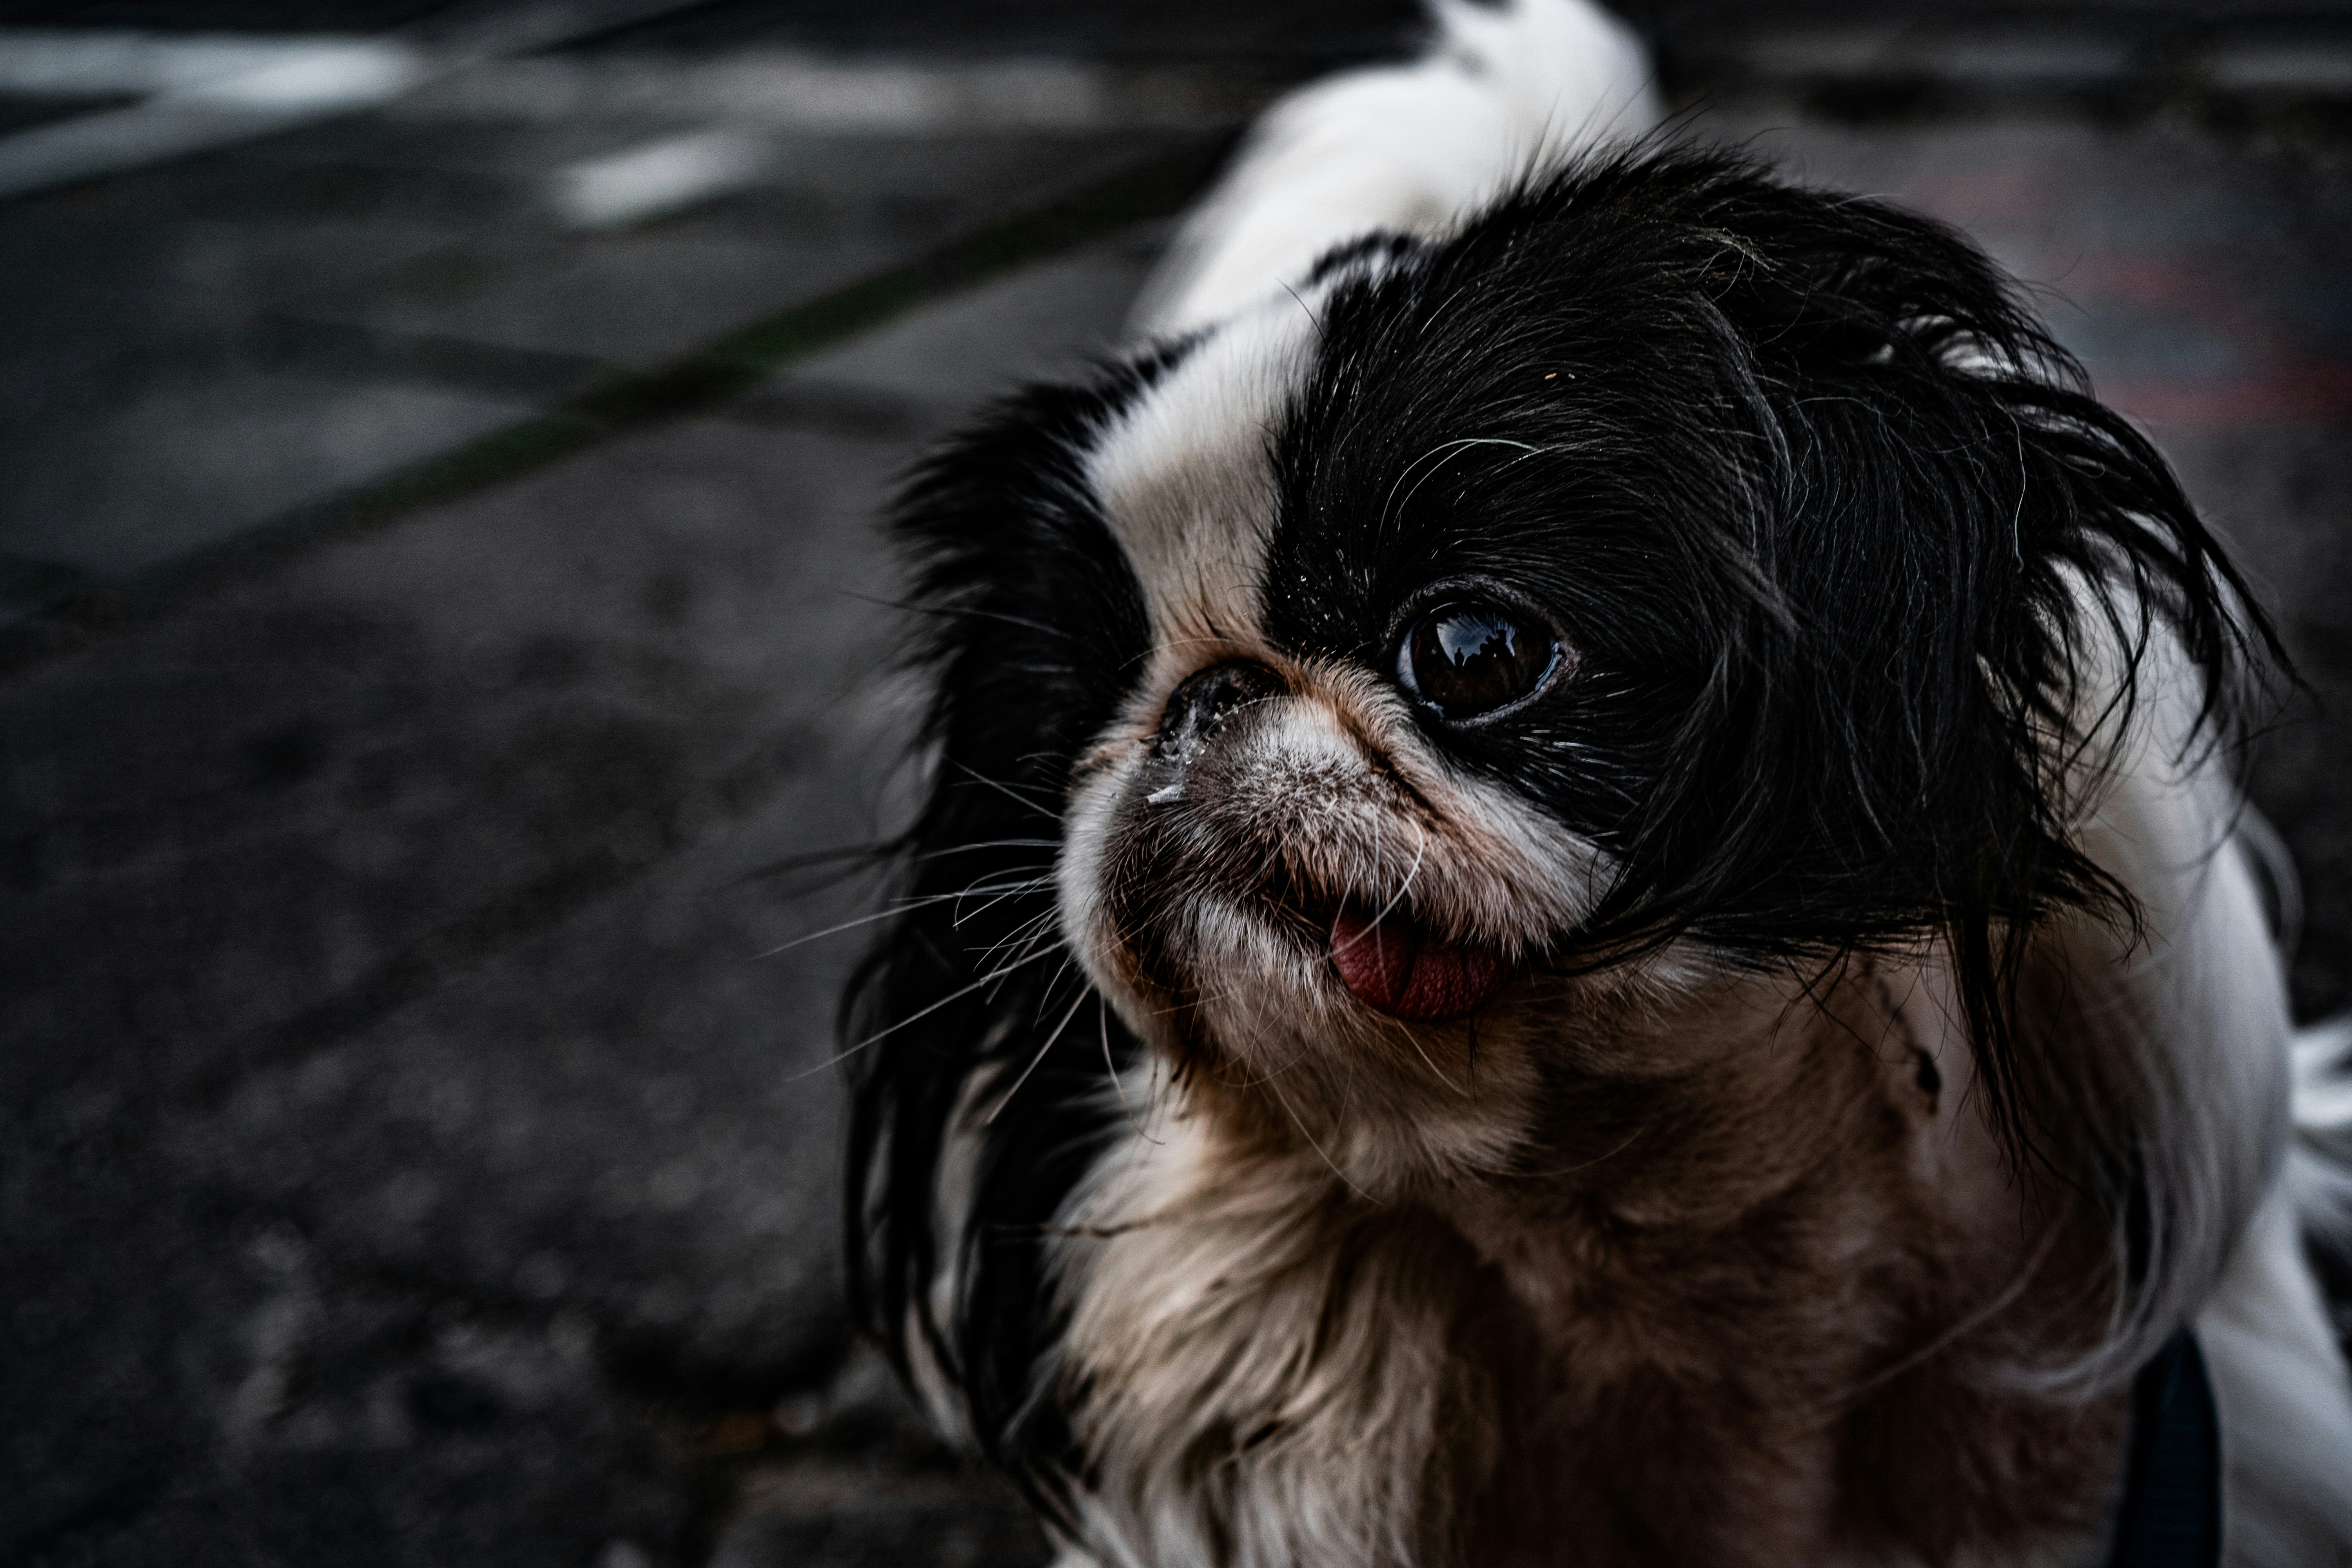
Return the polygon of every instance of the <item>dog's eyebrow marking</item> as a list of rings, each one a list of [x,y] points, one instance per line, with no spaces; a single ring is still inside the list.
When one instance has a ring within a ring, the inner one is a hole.
[[[1164,671],[1181,661],[1173,650],[1191,641],[1208,640],[1242,652],[1257,644],[1262,579],[1279,501],[1270,437],[1304,369],[1313,360],[1318,326],[1303,300],[1278,300],[1227,323],[1105,428],[1087,461],[1087,480],[1144,595],[1157,668]]]

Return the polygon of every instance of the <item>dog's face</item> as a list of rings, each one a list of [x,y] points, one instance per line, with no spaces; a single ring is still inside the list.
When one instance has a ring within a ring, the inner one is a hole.
[[[1363,430],[1390,457],[1396,494],[1382,496],[1287,469],[1279,431],[1309,391],[1318,351],[1311,304],[1287,301],[1195,343],[1086,454],[1088,484],[1139,584],[1145,647],[1109,723],[1076,760],[1061,864],[1061,925],[1078,958],[1142,1038],[1225,1077],[1289,1076],[1295,1101],[1402,1089],[1427,1111],[1440,1083],[1464,1079],[1472,1017],[1483,1020],[1490,1085],[1513,1054],[1498,993],[1594,908],[1610,878],[1603,853],[1565,818],[1556,784],[1581,700],[1600,677],[1570,626],[1592,619],[1539,563],[1562,540],[1478,528],[1456,516],[1465,473],[1492,469],[1468,444],[1404,455],[1417,430]]]
[[[2066,846],[2075,799],[2054,762],[2077,705],[2079,585],[2116,566],[2095,525],[2116,510],[2081,454],[2109,438],[2045,378],[2052,354],[1976,253],[1930,226],[1726,175],[1721,164],[1616,168],[1509,205],[1449,244],[1382,240],[1330,260],[1307,288],[1172,349],[1073,454],[1088,507],[1133,585],[1108,717],[1074,759],[1058,876],[1062,932],[1135,1032],[1176,1057],[1282,1089],[1342,1138],[1349,1118],[1383,1142],[1427,1135],[1476,1064],[1488,1089],[1477,1140],[1508,1136],[1492,1114],[1592,1034],[1561,1019],[1800,955],[2008,922],[2083,896],[2091,879]]]
[[[1086,482],[1139,585],[1143,626],[1114,718],[1076,759],[1058,877],[1062,929],[1074,952],[1139,1036],[1218,1079],[1285,1080],[1294,1114],[1312,1111],[1337,1137],[1425,1138],[1456,1110],[1454,1139],[1507,1136],[1493,1119],[1528,1064],[1522,993],[1559,989],[1536,971],[1602,900],[1618,870],[1600,842],[1622,811],[1609,796],[1628,760],[1600,749],[1614,708],[1678,659],[1628,656],[1618,631],[1630,622],[1610,564],[1633,518],[1612,514],[1607,434],[1612,400],[1592,344],[1546,332],[1454,394],[1482,411],[1426,408],[1430,356],[1465,352],[1450,332],[1399,355],[1374,342],[1412,316],[1413,253],[1398,247],[1339,266],[1312,289],[1188,344],[1144,394],[1106,424],[1085,454]],[[1460,1093],[1475,1067],[1486,1074],[1485,1111],[1471,1114]],[[1420,384],[1402,398],[1360,384],[1367,374]],[[1381,363],[1339,362],[1334,330]]]

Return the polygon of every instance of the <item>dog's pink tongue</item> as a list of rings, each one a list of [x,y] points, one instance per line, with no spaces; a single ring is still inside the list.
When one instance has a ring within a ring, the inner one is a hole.
[[[1507,976],[1507,968],[1498,955],[1480,949],[1437,942],[1427,938],[1411,921],[1393,912],[1375,922],[1370,912],[1350,905],[1339,913],[1331,932],[1332,962],[1340,978],[1356,996],[1380,1011],[1410,1021],[1433,1021],[1469,1013],[1491,996]]]

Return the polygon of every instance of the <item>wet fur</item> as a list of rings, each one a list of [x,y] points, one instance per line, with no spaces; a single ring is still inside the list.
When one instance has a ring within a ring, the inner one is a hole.
[[[2101,1561],[2135,1368],[2202,1309],[2231,1459],[2231,1563],[2288,1564],[2352,1541],[2352,1405],[2277,1174],[2289,1141],[2284,997],[2224,764],[2271,644],[2235,574],[2146,440],[2096,402],[1987,260],[1958,235],[1884,205],[1790,187],[1734,155],[1669,149],[1496,148],[1539,173],[1360,214],[1370,241],[1250,227],[1247,191],[1318,176],[1294,112],[1208,205],[1147,346],[1083,382],[1021,393],[929,458],[899,501],[933,683],[927,804],[899,844],[906,905],[853,991],[852,1234],[868,1321],[1073,1546],[1106,1563],[2055,1563]],[[1545,606],[1577,644],[1577,675],[1506,725],[1444,726],[1388,678],[1396,628],[1433,582],[1495,582]],[[1519,978],[1469,1019],[1411,1027],[1364,1009],[1329,974],[1329,911],[1351,895],[1509,954]],[[1167,697],[1189,673],[1243,658],[1276,685],[1179,773],[1150,744]],[[1301,269],[1248,298],[1218,236]],[[2313,1142],[2293,1190],[2314,1213],[2335,1169]],[[1558,0],[1520,0],[1561,39],[1596,37]],[[1417,102],[1436,66],[1374,84]]]

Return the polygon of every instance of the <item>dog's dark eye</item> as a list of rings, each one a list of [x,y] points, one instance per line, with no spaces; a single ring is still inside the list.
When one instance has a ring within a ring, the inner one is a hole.
[[[1398,675],[1405,688],[1450,720],[1465,720],[1506,707],[1537,690],[1565,657],[1565,652],[1549,627],[1517,611],[1488,600],[1444,605],[1424,614],[1409,630],[1398,656]]]

